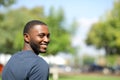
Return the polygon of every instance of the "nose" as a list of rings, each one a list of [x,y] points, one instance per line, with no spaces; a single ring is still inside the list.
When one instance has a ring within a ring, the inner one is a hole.
[[[46,36],[45,35],[44,40],[45,42],[49,42],[50,40],[50,38]]]

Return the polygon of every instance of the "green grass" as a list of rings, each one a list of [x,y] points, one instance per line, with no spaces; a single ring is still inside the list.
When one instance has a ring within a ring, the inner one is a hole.
[[[59,78],[59,80],[120,80],[120,75],[119,77],[117,76],[102,76],[98,75],[100,76],[96,75],[60,75]],[[53,80],[51,76],[49,80]],[[1,77],[0,80],[2,80]]]
[[[120,77],[116,76],[103,76],[89,75],[69,75],[71,76],[65,75],[61,75],[63,76],[59,76],[59,80],[120,80]],[[50,80],[54,80],[51,78],[50,76]]]

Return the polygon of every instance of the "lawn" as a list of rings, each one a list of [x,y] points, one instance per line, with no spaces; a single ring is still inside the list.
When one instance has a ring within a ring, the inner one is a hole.
[[[97,75],[61,75],[60,77],[59,75],[59,80],[120,80],[120,76],[111,76],[109,75],[110,76],[105,76],[101,75],[103,76]],[[51,78],[50,76],[50,80],[54,80]]]
[[[117,76],[102,76],[98,75],[100,76],[96,75],[60,75],[59,78],[59,80],[120,80],[120,75],[119,77]],[[51,76],[49,80],[53,80]],[[1,77],[0,80],[2,80]]]

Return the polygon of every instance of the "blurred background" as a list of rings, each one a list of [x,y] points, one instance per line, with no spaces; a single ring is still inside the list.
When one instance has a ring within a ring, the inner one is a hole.
[[[50,30],[51,36],[51,42],[45,55],[39,55],[42,57],[47,61],[50,66],[50,76],[51,74],[50,80],[80,80],[81,78],[85,80],[86,77],[87,76],[91,74],[99,76],[103,76],[103,80],[119,80],[120,78],[120,23],[120,0],[0,0],[0,55],[0,75],[2,72],[2,70],[9,59],[14,53],[21,50],[23,46],[23,38],[22,33],[25,23],[33,19],[37,19],[43,21],[48,24]],[[113,76],[112,78],[108,79],[103,75]],[[96,77],[95,79],[91,79],[88,77],[89,80],[100,80]],[[83,73],[85,77],[82,77]]]

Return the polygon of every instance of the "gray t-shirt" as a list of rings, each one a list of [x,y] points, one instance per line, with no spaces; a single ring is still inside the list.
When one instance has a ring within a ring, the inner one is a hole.
[[[26,51],[22,51],[17,53],[12,56],[6,65],[3,70],[2,76],[2,80],[49,80],[49,67],[45,60],[44,60],[40,57],[34,53],[30,50]]]

